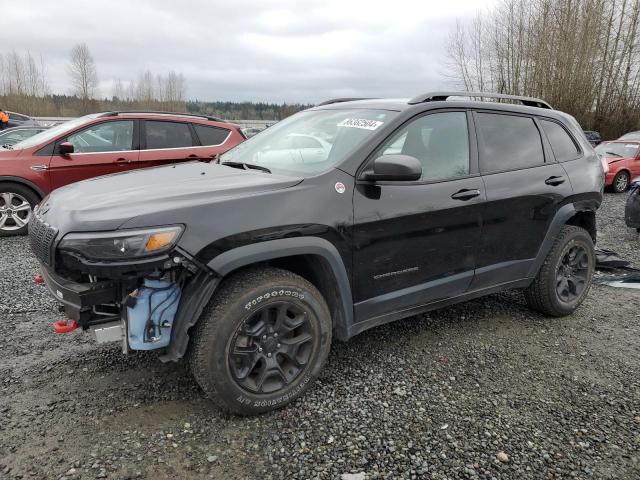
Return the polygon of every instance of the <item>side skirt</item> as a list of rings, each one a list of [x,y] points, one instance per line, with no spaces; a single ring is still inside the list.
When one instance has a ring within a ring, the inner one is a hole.
[[[532,278],[527,278],[503,283],[497,285],[472,291],[456,296],[409,308],[388,313],[353,324],[349,330],[348,337],[352,337],[368,329],[397,320],[455,304],[481,297],[498,292],[515,288],[524,288],[531,284]]]

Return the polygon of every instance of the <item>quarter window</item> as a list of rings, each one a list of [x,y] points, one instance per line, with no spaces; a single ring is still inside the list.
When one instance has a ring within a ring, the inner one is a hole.
[[[580,154],[574,142],[564,128],[555,122],[544,120],[539,120],[548,139],[557,161],[563,161],[575,159]]]
[[[478,128],[481,139],[482,153],[480,160],[480,168],[482,173],[487,173],[527,168],[537,166],[544,163],[543,149],[540,134],[532,118],[512,115],[481,113],[477,113]]]
[[[193,124],[197,135],[200,141],[201,145],[206,146],[214,145],[219,145],[223,143],[229,134],[229,130],[221,128],[208,126],[197,124]]]
[[[157,121],[146,121],[146,149],[178,148],[189,147],[193,146],[193,141],[188,123]]]
[[[417,158],[422,164],[422,181],[432,181],[465,176],[469,174],[469,142],[466,112],[443,112],[423,116],[411,122],[395,134],[382,148],[382,154],[400,154],[407,155]]]
[[[133,150],[133,139],[134,121],[112,121],[91,126],[81,131],[71,135],[65,140],[73,144],[75,153],[89,153],[119,151]]]

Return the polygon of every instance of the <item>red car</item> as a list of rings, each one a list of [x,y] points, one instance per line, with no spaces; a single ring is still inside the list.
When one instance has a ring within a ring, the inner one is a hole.
[[[623,141],[617,140],[604,142],[598,145],[595,150],[608,165],[609,169],[605,176],[605,186],[610,186],[617,194],[626,191],[630,184],[632,179],[640,176],[640,141]]]
[[[61,124],[16,144],[12,148],[0,149],[0,236],[25,234],[33,207],[49,192],[64,185],[97,176],[171,163],[199,160],[207,161],[246,140],[239,126],[227,123],[212,117],[175,113],[147,112],[109,112],[88,115]]]

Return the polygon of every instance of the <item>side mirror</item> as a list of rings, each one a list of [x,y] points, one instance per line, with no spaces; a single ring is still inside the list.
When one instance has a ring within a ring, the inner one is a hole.
[[[61,155],[68,155],[74,153],[74,146],[72,143],[68,142],[63,142],[58,145],[58,150]]]
[[[390,154],[378,157],[373,162],[372,170],[365,171],[364,176],[365,180],[378,181],[415,181],[420,179],[422,175],[422,165],[420,161],[414,157],[406,155],[396,154]]]

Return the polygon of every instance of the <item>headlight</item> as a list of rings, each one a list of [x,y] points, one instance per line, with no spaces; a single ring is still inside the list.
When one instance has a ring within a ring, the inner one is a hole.
[[[151,256],[166,252],[174,246],[183,230],[182,226],[167,227],[106,232],[74,233],[67,234],[60,243],[59,249],[70,252],[74,252],[93,260],[124,260]]]

